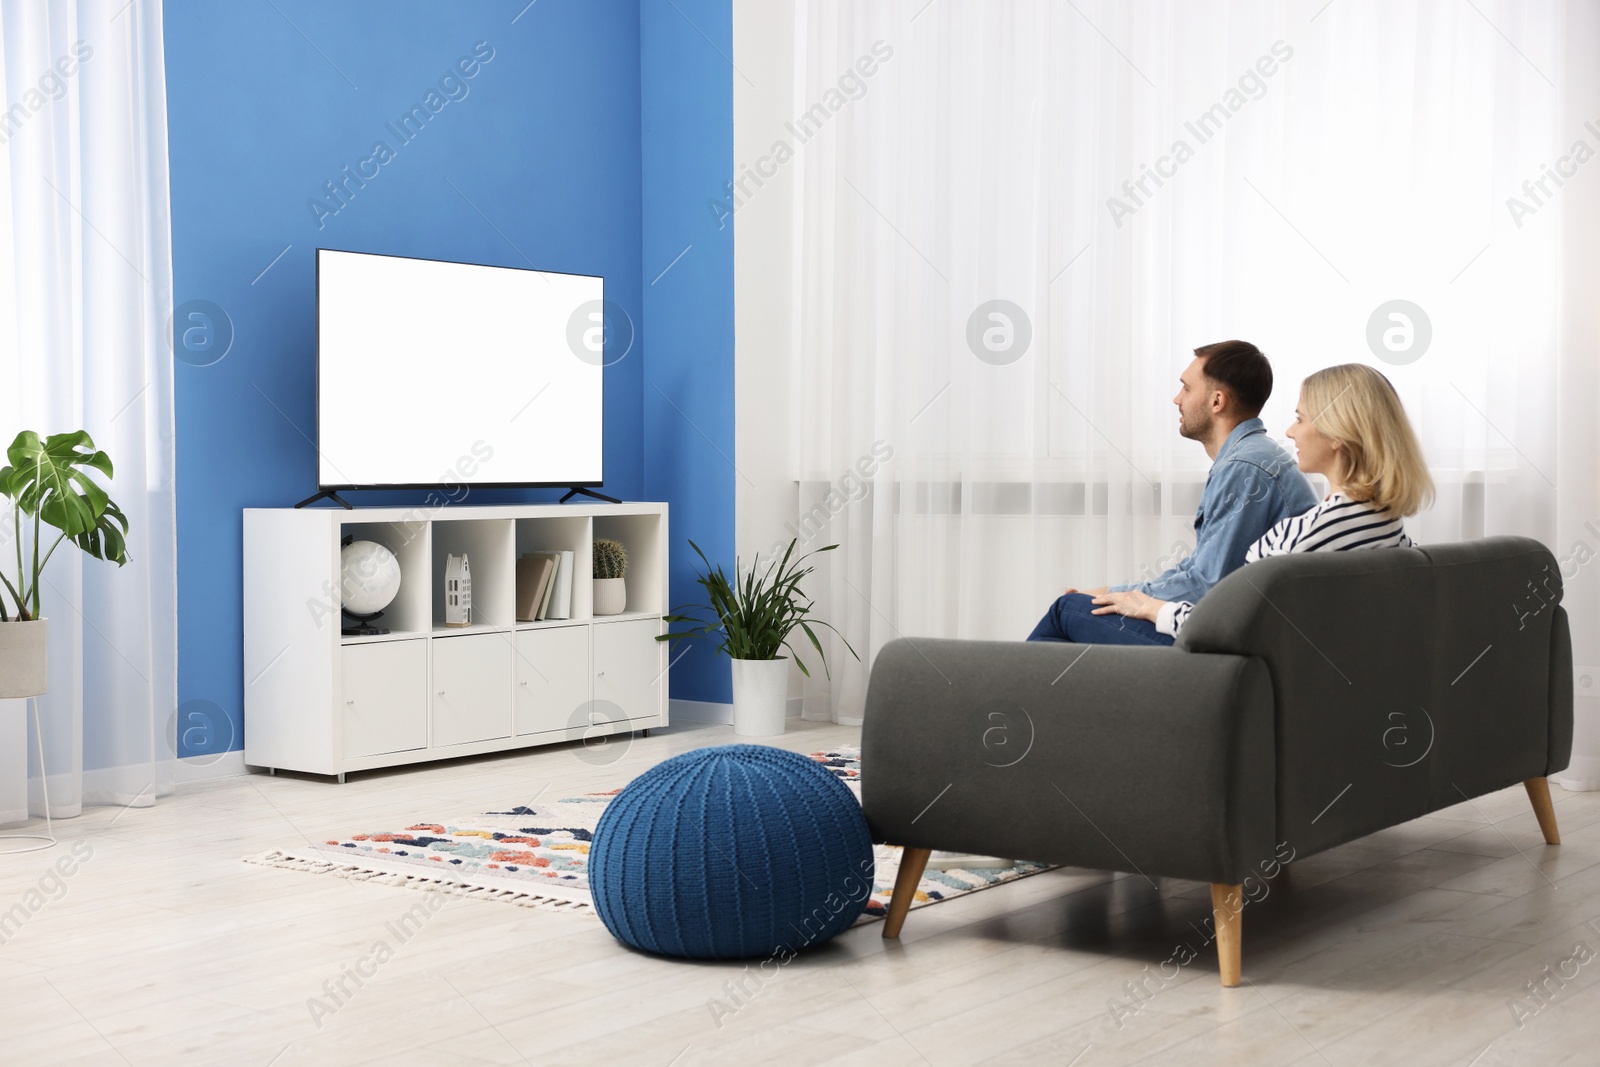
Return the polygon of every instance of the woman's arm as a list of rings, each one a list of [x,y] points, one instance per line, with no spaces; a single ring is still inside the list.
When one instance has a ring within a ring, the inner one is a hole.
[[[1163,606],[1170,602],[1157,599],[1136,590],[1104,592],[1094,597],[1093,602],[1096,606],[1091,613],[1096,615],[1119,614],[1129,617],[1155,622]]]
[[[1170,636],[1176,636],[1194,605],[1188,601],[1166,601],[1156,599],[1135,591],[1104,593],[1094,598],[1095,607],[1093,614],[1100,615],[1116,613],[1153,622],[1158,632]]]

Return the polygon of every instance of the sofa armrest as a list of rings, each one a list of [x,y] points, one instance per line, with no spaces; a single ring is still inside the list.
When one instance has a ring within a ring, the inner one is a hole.
[[[1569,620],[1565,609],[1557,605],[1552,614],[1549,695],[1549,726],[1548,759],[1545,774],[1550,776],[1566,769],[1570,763],[1574,732],[1574,671]]]
[[[1272,691],[1266,667],[1252,657],[1194,653],[1172,648],[920,639],[892,641],[879,652],[870,676],[861,746],[863,806],[876,840],[920,848],[942,849],[1236,885],[1275,854],[1275,784]]]

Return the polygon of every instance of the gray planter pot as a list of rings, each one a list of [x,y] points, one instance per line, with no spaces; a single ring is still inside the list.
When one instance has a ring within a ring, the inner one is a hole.
[[[0,699],[35,697],[48,692],[48,619],[23,622],[0,622]]]

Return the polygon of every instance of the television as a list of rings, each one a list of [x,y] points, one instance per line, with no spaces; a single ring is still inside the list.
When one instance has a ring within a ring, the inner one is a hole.
[[[602,449],[604,284],[600,277],[326,249],[316,250],[318,497],[361,488],[597,487],[603,484]]]

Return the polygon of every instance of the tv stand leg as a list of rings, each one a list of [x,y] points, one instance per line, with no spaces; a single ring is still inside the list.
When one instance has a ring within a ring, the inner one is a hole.
[[[319,492],[294,505],[294,509],[301,509],[317,501],[325,498],[330,499],[347,510],[354,510],[352,505],[339,496],[335,490],[320,490]]]
[[[575,487],[570,490],[560,499],[559,503],[567,503],[574,495],[580,495],[610,503],[618,504],[622,502],[616,498],[596,492],[587,488]]]

